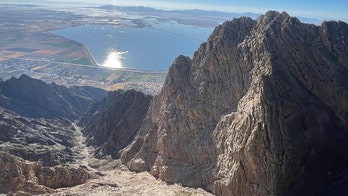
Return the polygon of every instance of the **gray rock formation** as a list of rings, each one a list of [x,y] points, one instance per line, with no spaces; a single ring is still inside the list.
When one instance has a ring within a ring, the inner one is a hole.
[[[18,157],[5,153],[0,152],[0,193],[7,194],[5,193],[12,192],[22,191],[34,194],[42,194],[55,192],[54,191],[55,188],[69,187],[84,183],[84,182],[92,177],[85,169],[81,168],[68,168],[60,166],[52,167],[45,167],[35,162],[28,162]]]
[[[226,22],[216,28],[206,43],[202,44],[192,59],[181,56],[176,59],[170,69],[161,93],[152,99],[148,113],[143,121],[134,141],[120,152],[120,156],[130,169],[137,171],[148,171],[163,180],[172,183],[176,182],[189,186],[201,186],[218,195],[287,195],[308,194],[319,195],[334,191],[336,182],[348,169],[348,120],[348,24],[341,22],[325,22],[320,26],[300,23],[299,20],[284,13],[268,12],[256,20],[241,18]]]
[[[117,157],[118,150],[120,150],[130,143],[135,136],[146,113],[149,107],[151,96],[148,96],[140,92],[133,90],[125,91],[120,90],[111,92],[102,100],[94,104],[88,112],[83,116],[79,122],[79,126],[83,128],[83,132],[87,137],[87,145],[92,145],[97,147],[95,154],[97,157],[101,157],[105,155],[110,155],[113,157]]]

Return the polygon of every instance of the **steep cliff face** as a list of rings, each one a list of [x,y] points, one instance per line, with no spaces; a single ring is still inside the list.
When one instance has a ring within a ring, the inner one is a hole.
[[[198,60],[191,60],[186,57],[181,56],[177,58],[170,69],[163,88],[160,94],[151,104],[148,121],[140,132],[149,132],[144,139],[142,148],[132,161],[128,164],[131,169],[143,168],[150,171],[154,175],[169,182],[178,182],[194,186],[198,185],[209,186],[214,180],[212,173],[215,167],[216,159],[215,145],[211,134],[218,121],[221,114],[234,109],[238,101],[247,88],[249,81],[247,74],[251,68],[248,64],[243,62],[234,54],[238,54],[237,44],[248,35],[255,22],[247,17],[226,23],[228,25],[221,26],[216,29],[208,42],[202,45],[195,55]],[[236,62],[236,67],[229,66],[230,62]],[[130,157],[126,151],[122,157]],[[142,138],[134,142],[138,145]],[[218,67],[222,71],[215,71]],[[227,100],[224,94],[229,95]],[[133,148],[130,152],[134,152]]]
[[[82,117],[79,123],[79,126],[83,127],[83,132],[87,137],[87,144],[90,145],[96,146],[97,150],[95,154],[98,158],[104,155],[112,155],[112,157],[116,157],[118,151],[128,145],[134,137],[149,107],[151,97],[140,92],[133,90],[126,91],[118,90],[120,91],[111,92],[103,99],[93,105],[89,111]]]
[[[223,178],[215,182],[217,193],[225,195],[239,193],[243,191],[254,194],[281,194],[290,193],[297,194],[304,193],[319,194],[324,192],[323,186],[331,183],[332,179],[343,173],[346,168],[342,166],[347,164],[347,154],[343,150],[346,146],[343,141],[347,141],[347,100],[347,63],[340,60],[347,57],[346,40],[334,43],[335,47],[343,47],[335,52],[329,48],[327,43],[328,37],[337,37],[331,33],[347,35],[347,24],[333,22],[323,23],[321,27],[304,24],[284,13],[281,14],[270,12],[258,19],[258,23],[251,35],[240,46],[252,51],[267,51],[268,61],[253,60],[254,69],[265,73],[254,72],[252,76],[253,82],[246,95],[240,100],[237,111],[223,117],[214,132],[218,148],[218,176]],[[335,26],[330,33],[326,30],[329,26]],[[262,43],[250,44],[253,40],[257,40]],[[258,63],[265,63],[261,67]]]
[[[340,22],[325,22],[320,26],[300,23],[296,18],[291,17],[285,13],[269,12],[255,20],[244,18],[235,19],[217,27],[206,43],[202,44],[192,59],[181,56],[176,59],[169,71],[166,81],[160,94],[152,99],[148,113],[139,130],[136,139],[119,154],[130,169],[138,171],[146,170],[168,182],[179,182],[185,185],[205,187],[218,195],[280,195],[304,193],[323,194],[332,188],[331,184],[341,176],[348,168],[348,154],[345,150],[348,146],[348,24]]]

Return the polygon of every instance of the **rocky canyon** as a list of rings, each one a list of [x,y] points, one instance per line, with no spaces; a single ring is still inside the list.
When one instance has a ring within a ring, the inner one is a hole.
[[[91,192],[101,186],[110,188],[109,194],[145,194],[145,192],[122,192],[120,187],[126,181],[115,181],[125,172],[134,179],[136,174],[152,182],[148,187],[166,187],[174,192],[165,194],[232,195],[341,195],[348,194],[348,93],[348,26],[345,22],[325,21],[320,26],[303,23],[284,12],[270,11],[254,20],[246,17],[234,19],[217,26],[206,42],[202,43],[192,58],[180,56],[175,59],[169,71],[161,92],[153,97],[134,90],[109,92],[89,87],[66,87],[50,84],[24,76],[0,82],[0,147],[0,193],[24,191],[30,194],[48,193],[77,194],[88,186]],[[84,188],[65,188],[84,183]],[[169,184],[159,186],[160,180]],[[146,172],[159,180],[151,179]],[[180,184],[187,188],[175,187]],[[76,138],[85,138],[79,142]],[[104,179],[102,184],[97,179]]]

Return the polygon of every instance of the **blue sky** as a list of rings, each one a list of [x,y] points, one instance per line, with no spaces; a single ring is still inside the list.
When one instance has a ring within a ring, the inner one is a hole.
[[[312,18],[322,20],[342,20],[348,22],[348,0],[291,0],[293,1],[285,0],[214,0],[148,0],[97,0],[45,0],[51,2],[62,2],[79,3],[98,4],[109,4],[126,6],[127,5],[138,5],[164,9],[195,9],[216,10],[230,12],[241,13],[250,12],[262,14],[269,10],[286,11],[292,16]],[[44,0],[22,0],[23,3],[36,2],[43,2]],[[1,0],[2,2],[7,0]]]
[[[291,0],[293,1],[285,0],[238,0],[240,1],[232,0],[220,0],[216,1],[210,0],[166,0],[168,1],[160,0],[137,0],[133,1],[125,0],[99,0],[96,2],[102,3],[120,5],[140,5],[166,9],[201,9],[216,10],[234,12],[245,12],[264,13],[269,10],[285,11],[294,16],[307,17],[324,20],[341,20],[348,21],[348,0]],[[94,0],[77,0],[92,3],[97,1]]]

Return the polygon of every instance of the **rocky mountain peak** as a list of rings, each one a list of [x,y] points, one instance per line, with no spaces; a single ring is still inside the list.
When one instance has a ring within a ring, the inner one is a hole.
[[[339,149],[347,148],[341,141],[347,141],[347,84],[348,79],[346,39],[348,35],[346,28],[347,24],[339,22],[326,22],[319,26],[301,23],[298,19],[285,13],[270,11],[257,19],[241,18],[226,22],[216,28],[207,41],[200,46],[192,59],[181,56],[175,60],[160,94],[152,99],[149,110],[133,143],[121,151],[121,157],[130,169],[138,171],[146,170],[168,182],[178,182],[190,186],[201,186],[219,195],[282,195],[286,193],[298,194],[305,191],[315,194],[327,191],[330,184],[348,168],[342,166],[348,159],[348,154]]]
[[[255,21],[250,18],[246,17],[240,17],[242,18],[238,18],[231,20],[233,21],[227,21],[215,28],[215,29],[209,39],[217,40],[218,39],[222,39],[230,43],[240,43],[250,31],[250,27],[254,25],[255,25]]]
[[[289,22],[291,20],[295,20],[299,21],[294,17],[291,17],[288,13],[284,12],[273,11],[269,11],[262,15],[256,20],[256,21],[262,25],[266,26],[268,24],[276,23],[280,23],[280,24]]]

